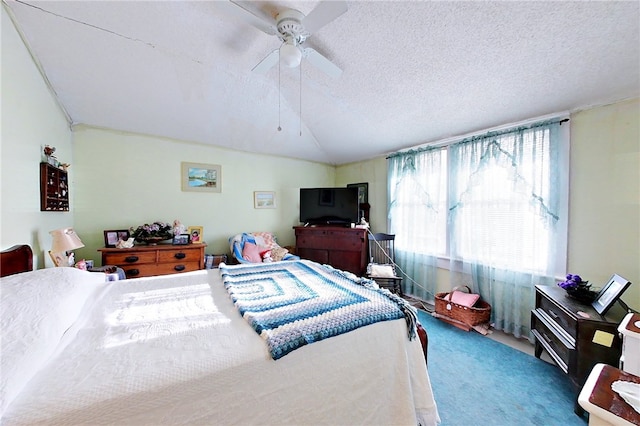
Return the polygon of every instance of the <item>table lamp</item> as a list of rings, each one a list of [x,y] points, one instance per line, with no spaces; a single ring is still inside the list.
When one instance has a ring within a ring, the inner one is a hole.
[[[72,228],[62,228],[49,232],[52,236],[52,247],[49,253],[54,263],[57,267],[64,266],[73,266],[74,262],[73,253],[67,253],[70,251],[79,248],[84,247],[84,245],[76,233]]]

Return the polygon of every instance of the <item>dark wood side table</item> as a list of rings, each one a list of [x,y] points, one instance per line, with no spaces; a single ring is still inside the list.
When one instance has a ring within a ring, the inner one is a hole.
[[[622,344],[617,328],[626,313],[616,305],[605,316],[601,316],[590,306],[569,297],[563,289],[557,286],[537,286],[536,288],[536,301],[535,308],[531,313],[531,327],[535,340],[535,356],[539,358],[543,349],[546,350],[555,363],[567,374],[577,395],[595,364],[602,363],[617,366],[620,360]],[[582,415],[583,411],[576,401],[576,414]]]

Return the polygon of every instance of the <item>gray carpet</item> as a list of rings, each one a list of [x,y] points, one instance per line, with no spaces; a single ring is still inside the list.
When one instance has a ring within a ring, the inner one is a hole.
[[[417,316],[429,335],[428,368],[433,390],[443,426],[496,425],[505,426],[542,425],[585,426],[588,419],[578,417],[573,411],[575,398],[569,380],[558,367],[484,336],[474,331],[466,332],[436,319],[424,311],[419,311]]]

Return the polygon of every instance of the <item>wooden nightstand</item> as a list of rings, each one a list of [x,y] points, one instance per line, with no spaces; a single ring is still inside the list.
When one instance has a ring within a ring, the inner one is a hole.
[[[547,351],[552,359],[570,377],[576,396],[595,364],[602,363],[617,366],[621,355],[622,343],[616,328],[624,316],[624,312],[617,306],[609,310],[606,316],[601,316],[590,306],[569,298],[564,290],[556,286],[537,286],[536,288],[536,301],[535,308],[531,313],[531,327],[535,340],[535,356],[539,358],[543,349]],[[576,414],[583,414],[580,406],[576,404]]]
[[[123,269],[128,278],[135,278],[186,272],[204,269],[204,260],[206,244],[173,245],[169,244],[160,244],[153,246],[136,246],[130,249],[104,248],[98,250],[102,255],[102,265],[114,265]]]

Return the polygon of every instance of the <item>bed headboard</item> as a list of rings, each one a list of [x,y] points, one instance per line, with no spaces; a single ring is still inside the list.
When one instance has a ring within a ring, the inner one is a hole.
[[[34,270],[33,269],[33,253],[31,247],[28,245],[15,245],[12,247],[0,252],[0,277]]]

